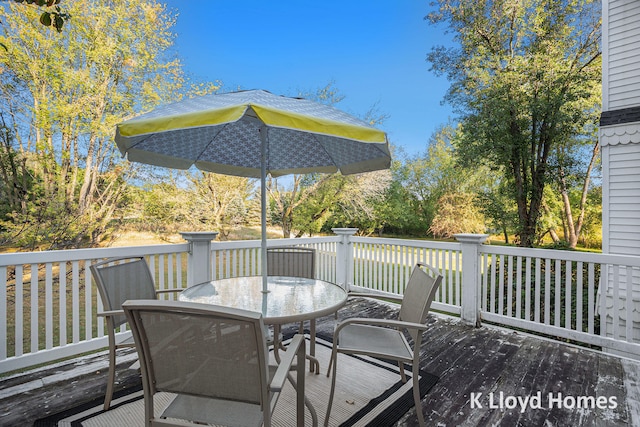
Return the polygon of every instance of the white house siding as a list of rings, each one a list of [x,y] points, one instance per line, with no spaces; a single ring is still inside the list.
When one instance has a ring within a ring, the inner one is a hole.
[[[607,253],[631,255],[640,255],[640,123],[629,123],[629,124],[601,127],[600,134],[603,164],[603,205],[607,204],[610,209],[603,209],[603,250]],[[630,316],[634,323],[633,340],[640,342],[640,271],[634,270],[629,278],[626,271],[618,271],[616,283],[612,270],[604,274],[603,287],[607,296],[606,303],[607,308],[604,321],[607,336],[614,337],[614,322],[617,323],[618,338],[626,339],[626,324]],[[626,292],[628,282],[632,284],[632,300],[631,313],[627,311]],[[614,281],[618,291],[618,311],[614,312]],[[632,357],[640,359],[640,355],[623,354]]]
[[[608,253],[640,256],[640,0],[602,0],[602,49],[603,77],[602,100],[603,113],[601,119],[600,136],[603,176],[603,252]],[[602,321],[606,326],[606,336],[612,336],[615,322],[619,333],[624,334],[627,320],[633,319],[633,340],[640,342],[640,272],[632,271],[629,278],[625,271],[617,272],[617,299],[618,313],[614,312],[613,290],[614,284],[614,272],[608,271],[602,276],[602,290],[606,296],[606,314]],[[629,284],[632,289],[632,304],[630,312],[626,303],[626,289]],[[629,355],[637,359],[640,355]]]
[[[608,88],[606,111],[616,110],[640,105],[640,56],[637,51],[640,43],[640,0],[603,0],[603,18],[608,18],[607,25],[603,25],[603,45],[608,47],[606,56],[603,56],[603,78]]]
[[[608,239],[609,239],[608,252],[617,254],[640,255],[640,144],[632,143],[614,145],[608,145],[606,150],[608,155],[608,199],[609,207],[608,212],[609,220],[608,224],[609,228]]]

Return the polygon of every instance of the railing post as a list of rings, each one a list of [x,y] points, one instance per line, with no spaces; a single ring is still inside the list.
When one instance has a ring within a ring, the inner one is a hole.
[[[341,240],[337,246],[336,253],[336,278],[337,284],[343,287],[348,292],[351,284],[352,286],[353,274],[353,256],[352,243],[350,239],[358,230],[358,228],[332,228],[332,231],[337,235],[341,237]]]
[[[481,322],[480,313],[480,275],[479,252],[480,245],[490,236],[483,234],[457,234],[453,236],[462,244],[462,270],[461,319],[468,324],[479,327]]]
[[[211,243],[217,236],[219,232],[180,232],[181,236],[189,242],[188,264],[187,271],[187,287],[211,280]]]

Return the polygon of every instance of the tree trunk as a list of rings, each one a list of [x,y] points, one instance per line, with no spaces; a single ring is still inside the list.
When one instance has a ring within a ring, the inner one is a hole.
[[[503,233],[505,241],[505,244],[509,245],[509,236],[508,231],[506,226],[503,226]]]
[[[91,136],[86,158],[85,165],[84,177],[78,198],[78,206],[81,214],[82,213],[91,206],[92,200],[91,194],[93,194],[95,183],[94,176],[95,172],[93,168],[97,167],[94,164],[95,136]]]
[[[596,162],[599,152],[599,145],[597,140],[593,148],[591,158],[587,169],[582,187],[581,197],[579,207],[579,213],[577,221],[574,222],[564,171],[561,167],[560,172],[559,185],[564,209],[564,215],[566,219],[566,226],[567,232],[565,237],[570,248],[575,249],[580,238],[581,231],[583,226],[591,174]]]

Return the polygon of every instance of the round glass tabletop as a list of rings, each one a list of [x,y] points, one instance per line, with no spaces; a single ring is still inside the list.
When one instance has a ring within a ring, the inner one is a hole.
[[[274,276],[268,276],[268,293],[262,293],[262,276],[250,276],[224,279],[198,284],[185,289],[179,296],[179,300],[232,307],[246,310],[262,312],[265,324],[281,324],[313,319],[333,313],[346,303],[347,297],[346,291],[336,284],[320,280],[296,277]]]

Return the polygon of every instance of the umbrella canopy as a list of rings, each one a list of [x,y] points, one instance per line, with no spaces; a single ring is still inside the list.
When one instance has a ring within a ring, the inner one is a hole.
[[[187,169],[193,165],[202,170],[230,175],[261,178],[261,128],[266,128],[266,172],[275,177],[288,174],[317,172],[350,174],[390,168],[390,156],[386,134],[359,119],[330,106],[303,99],[278,96],[262,90],[254,90],[202,96],[160,107],[150,112],[119,124],[117,128],[115,140],[120,151],[132,161],[179,169]]]
[[[310,172],[353,174],[390,168],[391,159],[386,133],[355,117],[330,106],[304,99],[279,96],[260,90],[252,90],[202,96],[163,106],[117,125],[115,141],[119,149],[129,160],[159,166],[186,170],[193,166],[205,171],[237,176],[261,178],[262,190],[262,261],[266,267],[266,202],[265,179],[267,174],[277,177],[288,174]],[[263,275],[266,283],[266,268],[263,268]]]

